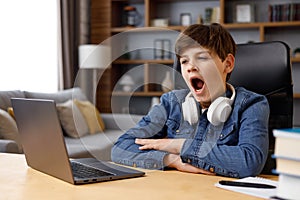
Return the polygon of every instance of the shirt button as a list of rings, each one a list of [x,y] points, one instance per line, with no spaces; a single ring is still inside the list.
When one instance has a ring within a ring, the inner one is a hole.
[[[209,170],[210,172],[214,173],[214,171],[215,171],[213,167],[210,167]]]
[[[223,138],[224,135],[222,134],[220,134],[220,138]]]
[[[176,129],[176,133],[179,133],[181,131],[177,130]]]

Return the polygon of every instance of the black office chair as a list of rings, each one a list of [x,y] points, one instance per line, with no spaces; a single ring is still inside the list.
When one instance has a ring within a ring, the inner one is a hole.
[[[290,52],[289,46],[283,42],[277,41],[273,41],[271,42],[266,42],[242,44],[237,45],[237,50],[234,70],[230,78],[229,82],[235,86],[241,86],[247,89],[266,96],[270,106],[269,131],[269,138],[270,142],[268,159],[262,173],[267,174],[271,174],[272,169],[276,168],[275,160],[270,157],[274,152],[274,147],[275,139],[272,132],[273,128],[285,128],[292,127],[293,123],[293,88],[291,71]],[[176,59],[173,68],[180,72],[180,64]],[[182,80],[179,87],[182,87]],[[175,82],[177,76],[175,76]]]

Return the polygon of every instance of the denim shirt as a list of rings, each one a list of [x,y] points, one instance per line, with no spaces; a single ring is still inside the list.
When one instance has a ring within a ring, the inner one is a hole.
[[[117,140],[112,149],[112,161],[118,163],[131,166],[149,169],[164,169],[163,159],[167,152],[156,150],[139,150],[139,145],[135,144],[135,138],[186,138],[180,153],[180,157],[184,163],[188,163],[196,167],[216,173],[217,175],[240,178],[248,176],[256,176],[261,172],[266,161],[269,146],[268,131],[269,107],[267,99],[263,96],[249,91],[241,87],[236,87],[236,97],[232,106],[232,111],[226,122],[218,126],[213,126],[207,119],[207,111],[204,111],[199,117],[199,122],[193,125],[183,119],[182,109],[181,105],[189,91],[184,89],[171,91],[161,96],[160,104],[153,107],[146,116],[141,119],[136,126],[130,129]],[[231,92],[227,89],[226,96],[231,97]]]

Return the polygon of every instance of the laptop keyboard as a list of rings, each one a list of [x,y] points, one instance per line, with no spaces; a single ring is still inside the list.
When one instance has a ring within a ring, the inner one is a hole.
[[[81,178],[90,178],[97,177],[110,176],[115,175],[101,170],[86,166],[82,164],[75,162],[71,162],[71,165],[74,177]]]

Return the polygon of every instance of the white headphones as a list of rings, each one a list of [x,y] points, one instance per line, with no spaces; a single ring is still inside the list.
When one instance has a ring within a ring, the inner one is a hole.
[[[233,86],[229,84],[227,84],[231,90],[232,94],[231,98],[223,97],[219,97],[212,102],[208,109],[207,116],[209,122],[215,126],[217,126],[225,122],[228,118],[232,110],[232,105],[236,95],[235,90]],[[182,108],[184,120],[188,121],[191,125],[192,125],[198,122],[199,118],[199,109],[195,100],[193,97],[191,92],[185,97],[185,101],[182,104]]]
[[[182,104],[182,109],[184,120],[189,122],[192,125],[198,122],[199,116],[199,110],[200,108],[198,107],[196,102],[190,91],[185,98],[185,100]]]

